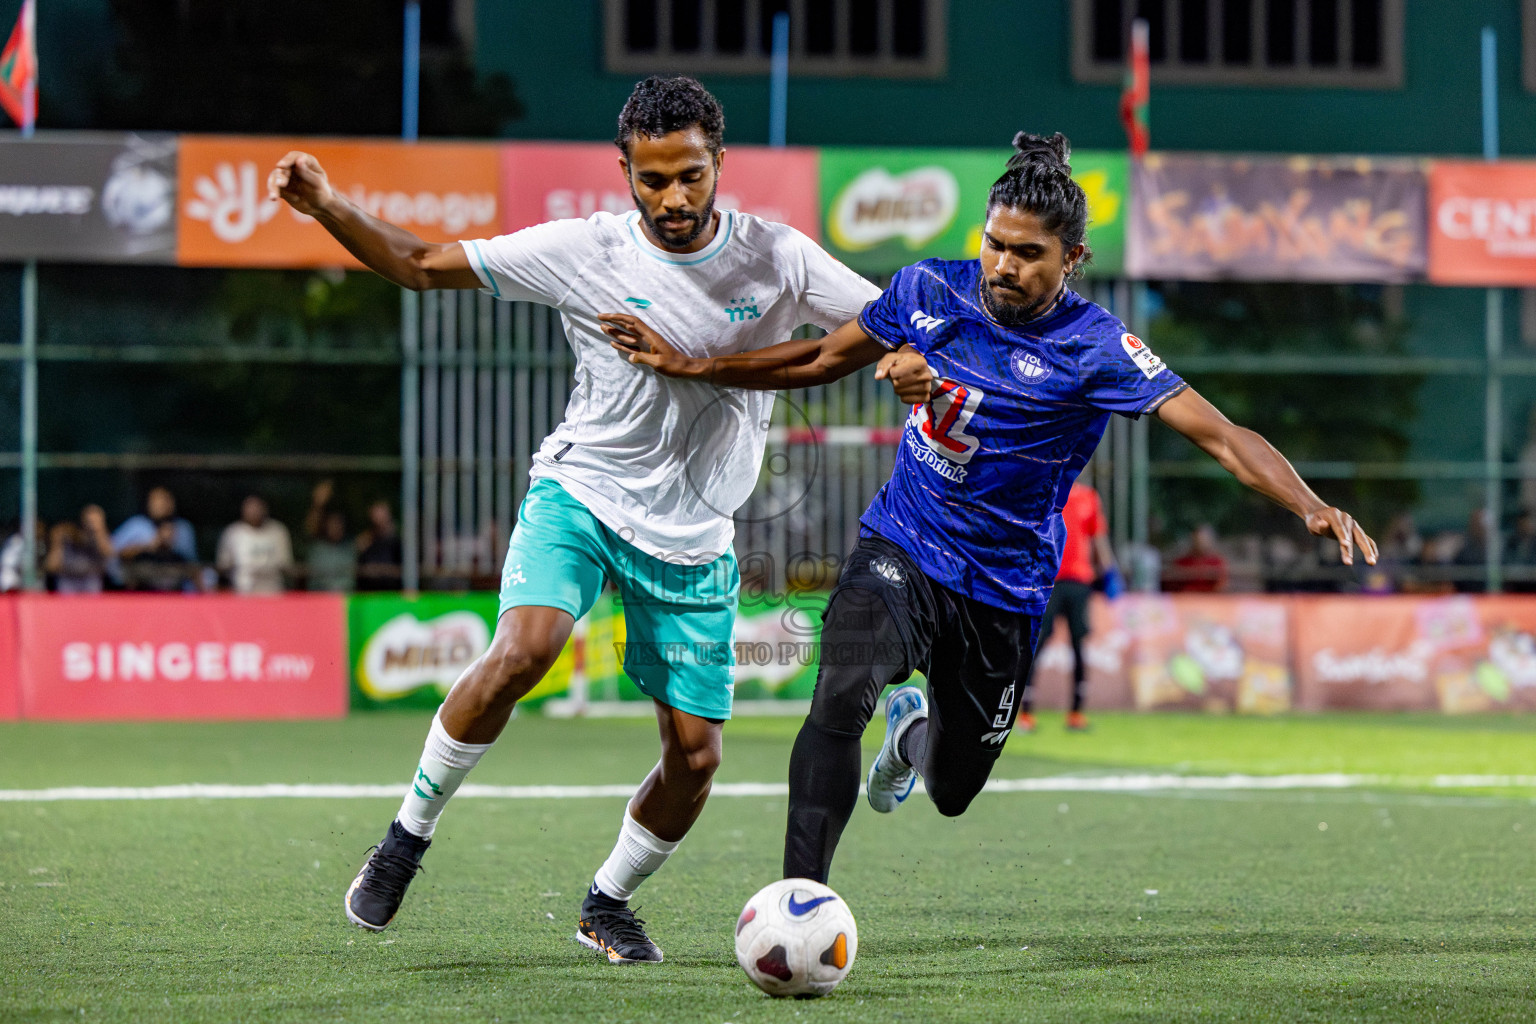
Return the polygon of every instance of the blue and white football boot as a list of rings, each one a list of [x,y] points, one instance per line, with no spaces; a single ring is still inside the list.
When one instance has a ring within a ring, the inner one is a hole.
[[[912,792],[917,781],[917,772],[898,755],[900,741],[912,724],[929,716],[928,703],[922,690],[915,686],[903,686],[894,691],[888,699],[886,706],[887,725],[885,740],[869,771],[866,788],[869,805],[877,812],[890,813],[903,803]]]

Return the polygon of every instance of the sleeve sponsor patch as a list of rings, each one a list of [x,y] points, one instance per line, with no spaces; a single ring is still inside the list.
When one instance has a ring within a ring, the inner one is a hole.
[[[1141,339],[1129,333],[1123,333],[1121,339],[1123,349],[1147,379],[1153,379],[1165,370],[1166,366],[1160,358],[1153,354]]]

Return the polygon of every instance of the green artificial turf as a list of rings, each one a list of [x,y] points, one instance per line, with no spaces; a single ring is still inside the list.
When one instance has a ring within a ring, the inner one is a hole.
[[[611,967],[573,941],[576,905],[619,825],[622,798],[456,801],[396,924],[377,936],[346,924],[340,894],[398,804],[384,799],[268,799],[0,803],[0,1020],[227,1021],[1010,1021],[1528,1021],[1536,1019],[1536,789],[1472,795],[1414,788],[1146,795],[984,793],[962,819],[943,819],[919,798],[887,818],[858,808],[830,879],[860,921],[860,953],[849,979],[829,998],[811,1002],[770,1000],[752,989],[733,961],[731,927],[746,896],[779,874],[784,798],[717,797],[673,860],[635,899],[668,960],[660,966]],[[1366,716],[1261,719],[1102,715],[1089,735],[1064,734],[1058,716],[1044,715],[1039,734],[1013,738],[995,775],[1006,777],[1152,770],[1197,773],[1533,774],[1536,720]],[[0,789],[193,782],[391,782],[408,776],[426,729],[425,715],[379,714],[326,723],[190,725],[0,725]],[[646,721],[553,721],[520,718],[472,777],[482,783],[634,783],[655,760],[654,727]],[[743,720],[729,726],[722,781],[782,781],[795,721]]]

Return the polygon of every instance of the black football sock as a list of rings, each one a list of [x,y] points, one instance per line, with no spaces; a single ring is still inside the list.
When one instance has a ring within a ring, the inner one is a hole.
[[[801,728],[793,748],[789,774],[790,792],[783,875],[788,878],[806,878],[825,883],[836,846],[858,800],[861,755],[859,738],[823,730],[808,719]]]

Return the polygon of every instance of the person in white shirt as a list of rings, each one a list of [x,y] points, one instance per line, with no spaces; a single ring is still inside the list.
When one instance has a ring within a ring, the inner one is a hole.
[[[268,506],[262,498],[252,495],[243,500],[240,519],[226,528],[220,538],[217,550],[216,567],[220,572],[227,575],[235,592],[243,594],[278,594],[284,592],[286,576],[294,568],[290,535],[286,526],[269,518]]]
[[[721,756],[721,725],[731,714],[734,622],[739,575],[732,550],[733,514],[756,484],[773,396],[634,373],[601,330],[598,314],[631,311],[692,355],[724,355],[773,345],[802,323],[834,330],[880,293],[794,229],[714,206],[715,190],[724,163],[723,114],[717,101],[694,79],[653,77],[638,84],[618,118],[618,164],[635,198],[635,212],[552,222],[491,239],[437,245],[371,217],[332,189],[315,157],[297,151],[284,156],[268,179],[270,193],[316,219],[368,267],[406,288],[481,288],[499,299],[543,302],[558,308],[578,362],[566,416],[539,449],[504,567],[500,617],[490,649],[459,678],[435,718],[416,774],[395,822],[346,893],[347,917],[361,927],[381,931],[396,913],[448,799],[503,729],[517,700],[538,684],[608,579],[619,589],[626,615],[625,671],[655,701],[662,757],[628,805],[616,845],[584,899],[576,936],[617,963],[663,959],[627,905],[637,886],[665,862],[700,814]]]

